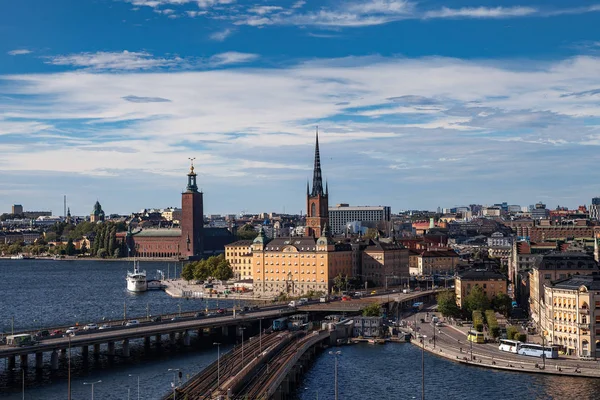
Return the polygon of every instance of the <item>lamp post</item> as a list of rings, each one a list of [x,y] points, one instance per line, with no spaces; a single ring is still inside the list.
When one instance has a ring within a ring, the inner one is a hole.
[[[335,360],[334,374],[335,380],[334,379],[335,400],[338,400],[338,357],[341,353],[341,351],[330,351],[329,354],[334,356]]]
[[[242,345],[241,350],[242,366],[242,370],[244,366],[244,332],[246,329],[246,327],[240,327],[241,333],[241,341],[242,339],[241,345]]]
[[[68,400],[71,400],[71,337],[72,336],[68,335],[68,383]]]
[[[173,390],[173,400],[176,400],[176,386],[177,388],[176,380],[176,376],[178,371],[180,371],[180,369],[178,368],[169,368],[168,370],[169,372],[173,372],[173,380],[172,384]]]
[[[140,400],[140,378],[139,374],[129,374],[129,377],[137,376],[137,399]]]
[[[85,382],[82,384],[87,385],[91,385],[91,399],[93,400],[94,398],[94,385],[102,382],[100,379],[99,381],[88,383],[90,382]]]
[[[425,339],[428,337],[425,335],[421,335],[422,351],[422,364],[421,362],[422,370],[422,380],[421,384],[422,394],[422,400],[426,399],[425,398],[425,383],[424,364],[424,355]]]
[[[473,359],[473,349],[472,345],[473,341],[472,336],[471,339],[468,339],[470,343],[470,361],[474,360]],[[472,322],[471,327],[471,331],[475,330],[474,329],[474,325]]]
[[[218,363],[217,368],[218,387],[220,387],[220,347],[221,343],[215,342],[214,341],[213,345],[216,345],[218,350],[218,354],[217,363]]]

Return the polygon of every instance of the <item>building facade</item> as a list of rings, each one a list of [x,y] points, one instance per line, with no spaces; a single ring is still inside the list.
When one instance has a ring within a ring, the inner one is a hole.
[[[436,274],[453,274],[455,271],[459,260],[459,256],[453,249],[444,248],[436,249],[432,248],[431,250],[418,251],[410,256],[414,259],[410,262],[411,268],[409,272],[411,276],[426,276]]]
[[[365,222],[372,222],[374,223],[385,222],[389,223],[391,219],[391,207],[387,206],[360,206],[352,207],[347,204],[339,204],[334,207],[329,207],[329,220],[331,228],[333,234],[341,234],[345,233],[347,223],[356,221]]]
[[[505,276],[497,272],[488,270],[469,270],[455,277],[455,295],[457,304],[461,309],[464,305],[464,301],[474,287],[479,286],[490,301],[500,293],[507,294],[507,280]]]
[[[586,253],[578,252],[553,252],[542,257],[540,262],[532,268],[529,274],[529,285],[530,289],[529,304],[530,315],[533,321],[540,326],[540,315],[545,308],[544,287],[554,281],[567,278],[576,275],[590,275],[595,272],[598,272],[598,265],[592,256]]]
[[[369,240],[369,242],[362,251],[362,277],[364,281],[370,281],[377,286],[394,285],[401,284],[403,278],[408,281],[409,275],[409,250],[401,244],[393,242],[384,242],[380,240]]]
[[[600,357],[600,274],[574,276],[544,285],[544,300],[541,312],[542,317],[540,322],[541,333],[548,343],[559,346],[569,355]]]
[[[225,246],[225,258],[229,262],[234,274],[234,278],[238,280],[244,280],[253,279],[252,270],[252,240],[240,240]]]

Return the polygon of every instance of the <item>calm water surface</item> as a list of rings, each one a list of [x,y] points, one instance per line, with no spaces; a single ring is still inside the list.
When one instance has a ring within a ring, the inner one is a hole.
[[[125,290],[125,277],[131,263],[119,262],[0,260],[0,330],[9,331],[13,316],[16,329],[58,325],[122,318],[125,303],[128,316],[145,315],[148,306],[151,314],[168,313],[199,309],[207,306],[207,301],[173,299],[161,291],[132,294]],[[146,350],[139,341],[132,348],[132,356],[127,359],[116,358],[111,362],[102,355],[98,361],[84,365],[76,353],[73,360],[72,400],[91,399],[91,388],[82,383],[102,380],[94,389],[94,400],[128,399],[128,390],[132,399],[137,399],[137,377],[140,377],[141,399],[158,399],[169,390],[173,375],[166,369],[181,368],[185,377],[204,368],[216,359],[216,350],[209,344],[197,344],[189,348],[170,349],[166,346]],[[458,365],[425,353],[426,399],[600,399],[600,381],[593,380],[502,372]],[[339,400],[358,399],[421,399],[421,351],[410,344],[390,344],[374,346],[365,344],[335,348],[343,352],[339,359]],[[324,352],[317,357],[292,397],[296,400],[334,399],[334,357]],[[47,367],[41,373],[30,367],[26,377],[26,400],[67,399],[67,381],[65,367],[52,374]],[[6,360],[0,360],[0,399],[21,399],[21,371],[6,371]],[[146,263],[141,266],[152,276],[157,268],[167,270],[167,263]],[[231,301],[220,300],[220,306],[232,305]],[[216,307],[216,300],[208,300],[208,307]],[[67,360],[60,358],[61,367]]]

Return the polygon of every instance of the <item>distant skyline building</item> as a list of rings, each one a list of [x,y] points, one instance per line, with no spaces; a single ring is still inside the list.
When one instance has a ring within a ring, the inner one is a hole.
[[[391,218],[391,207],[387,206],[351,206],[345,202],[329,208],[329,218],[331,229],[333,234],[341,234],[345,232],[346,224],[353,222],[371,222],[375,223],[384,222],[390,222]]]
[[[19,204],[16,204],[12,206],[12,214],[23,214],[23,206]]]

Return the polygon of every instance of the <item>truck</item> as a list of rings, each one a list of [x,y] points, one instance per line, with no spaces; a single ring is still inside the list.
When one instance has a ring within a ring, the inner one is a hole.
[[[412,308],[419,311],[422,310],[424,306],[423,302],[418,302],[414,303],[412,307],[414,307]]]
[[[320,302],[323,303],[327,303],[329,301],[328,296],[323,296],[321,297],[320,298]]]
[[[17,347],[26,346],[30,346],[35,344],[36,342],[32,334],[18,334],[16,335],[10,335],[6,337],[8,347],[9,346]]]

